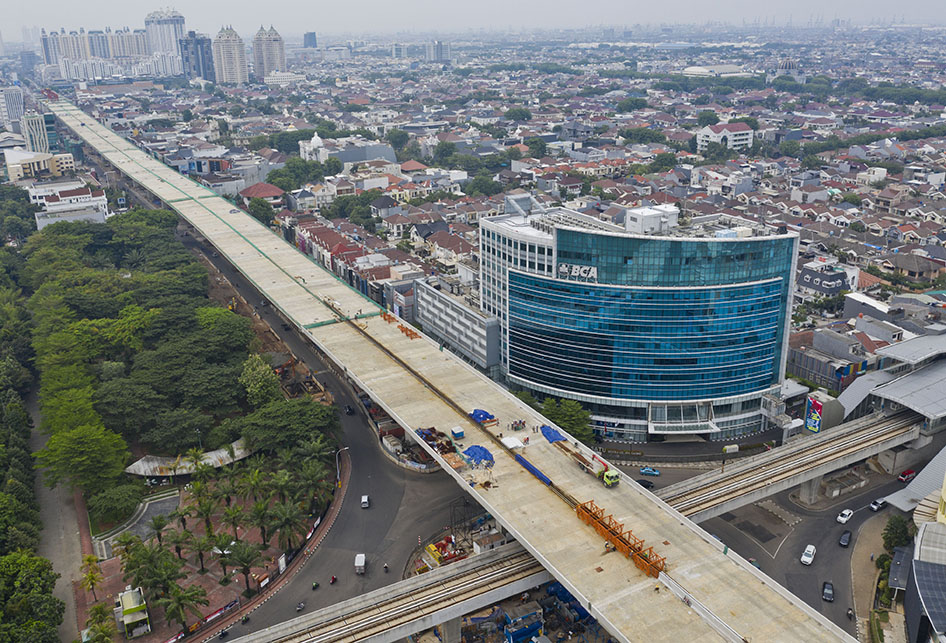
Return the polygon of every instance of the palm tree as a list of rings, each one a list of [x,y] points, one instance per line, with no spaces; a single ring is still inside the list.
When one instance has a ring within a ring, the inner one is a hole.
[[[184,456],[187,461],[192,467],[192,473],[202,461],[204,453],[202,449],[195,447],[193,447],[186,452]]]
[[[216,472],[215,468],[202,461],[195,464],[192,475],[195,481],[207,481],[214,477]]]
[[[181,462],[182,456],[178,455],[174,461],[169,467],[170,471],[170,484],[173,485],[174,483],[174,477],[177,473],[181,467]]]
[[[89,610],[89,615],[86,623],[87,627],[108,622],[114,623],[113,610],[105,603],[94,603]]]
[[[260,470],[262,471],[266,469],[269,461],[262,453],[257,452],[247,458],[243,462],[245,463],[246,471]]]
[[[213,529],[211,520],[218,508],[218,504],[215,499],[207,497],[199,499],[194,507],[194,516],[204,520],[205,529],[208,534],[213,534]]]
[[[92,592],[93,596],[93,600],[97,601],[95,590],[103,581],[103,575],[99,565],[97,556],[89,554],[84,556],[82,560],[80,583],[83,588]]]
[[[205,480],[193,480],[189,486],[189,492],[192,497],[199,500],[200,499],[208,497],[211,493],[211,489]]]
[[[191,533],[185,530],[172,530],[167,535],[169,545],[173,546],[177,556],[179,559],[183,560],[182,549],[188,547],[193,537]]]
[[[245,519],[245,512],[241,506],[235,505],[224,510],[222,518],[223,523],[230,526],[233,530],[234,539],[238,539],[237,527],[243,523]]]
[[[275,460],[277,469],[289,469],[296,463],[297,459],[291,448],[284,447],[277,450],[275,454]]]
[[[243,486],[253,498],[254,502],[258,500],[263,494],[267,486],[267,482],[262,470],[257,467],[248,471],[242,480]]]
[[[285,503],[288,495],[290,495],[296,484],[288,470],[280,469],[270,477],[270,485],[274,493],[279,496],[280,501]]]
[[[237,494],[238,491],[236,483],[228,477],[224,477],[223,479],[219,480],[215,486],[215,494],[218,498],[222,498],[228,508],[231,506],[232,497]]]
[[[193,512],[190,506],[185,505],[179,507],[171,512],[169,515],[170,519],[178,521],[182,530],[187,530],[187,518],[193,516]]]
[[[325,501],[334,489],[334,481],[330,479],[331,475],[326,465],[317,460],[304,461],[298,473],[299,480],[307,498],[307,511],[311,514]]]
[[[157,598],[153,603],[159,607],[164,607],[166,620],[169,625],[174,621],[180,623],[182,629],[186,628],[186,620],[188,612],[200,618],[201,614],[198,605],[209,605],[205,589],[198,585],[191,585],[185,588],[175,583],[170,587],[170,591],[164,596]]]
[[[271,510],[273,528],[278,534],[279,547],[285,551],[292,551],[294,542],[296,536],[305,533],[307,527],[304,514],[296,503],[277,503]]]
[[[89,637],[88,639],[89,643],[112,643],[114,637],[117,633],[115,621],[110,607],[104,603],[96,603],[90,607],[89,616],[86,622]]]
[[[230,546],[230,553],[226,556],[229,564],[239,569],[244,576],[247,596],[250,596],[249,576],[252,567],[260,566],[263,562],[263,558],[258,546],[247,541],[239,541]]]
[[[206,573],[204,562],[204,554],[211,551],[215,546],[215,541],[211,534],[203,534],[205,535],[195,536],[188,544],[189,550],[197,554],[200,567],[200,573]]]
[[[328,439],[322,434],[318,434],[313,437],[299,443],[296,449],[303,461],[314,460],[326,462],[330,459],[334,451],[334,447]]]
[[[224,579],[227,575],[226,569],[229,562],[228,557],[232,546],[232,542],[230,536],[226,534],[217,534],[214,538],[215,544],[214,553],[217,560],[220,563]]]
[[[247,518],[249,524],[260,529],[261,535],[261,545],[265,547],[269,546],[267,535],[267,529],[271,522],[270,510],[267,501],[260,500],[254,503],[250,508]]]
[[[154,533],[160,545],[162,542],[162,531],[169,524],[169,520],[167,516],[163,514],[159,514],[151,517],[147,524],[147,525]]]

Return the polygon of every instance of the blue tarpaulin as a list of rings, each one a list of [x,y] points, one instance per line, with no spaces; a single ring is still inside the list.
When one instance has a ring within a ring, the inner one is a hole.
[[[462,452],[475,464],[486,463],[489,467],[494,461],[494,456],[485,448],[478,445],[473,445]]]
[[[475,422],[480,423],[485,421],[494,419],[494,416],[486,411],[481,409],[474,409],[470,416]]]
[[[567,439],[563,436],[555,429],[550,426],[546,425],[542,425],[540,428],[541,432],[550,444],[559,441],[567,441]]]
[[[548,486],[552,484],[551,480],[530,462],[520,455],[515,455],[515,460],[518,462],[535,477]]]

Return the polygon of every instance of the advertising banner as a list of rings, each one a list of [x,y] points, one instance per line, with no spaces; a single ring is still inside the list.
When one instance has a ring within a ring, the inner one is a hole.
[[[808,396],[806,415],[805,428],[811,432],[816,433],[820,432],[822,423],[822,410],[823,406],[821,402],[809,397]]]

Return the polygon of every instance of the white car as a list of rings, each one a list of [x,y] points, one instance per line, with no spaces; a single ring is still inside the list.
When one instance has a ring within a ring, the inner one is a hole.
[[[854,512],[850,509],[844,509],[837,515],[837,522],[841,524],[846,524],[850,519],[853,515]]]
[[[810,543],[806,547],[803,553],[800,558],[801,563],[805,565],[811,565],[815,557],[816,553],[816,547]]]

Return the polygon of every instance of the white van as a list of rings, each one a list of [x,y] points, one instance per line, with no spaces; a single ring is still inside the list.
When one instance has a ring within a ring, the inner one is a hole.
[[[369,508],[370,504],[369,497],[368,495],[362,495],[361,498],[361,507],[364,508]]]
[[[365,574],[366,556],[364,553],[360,553],[356,555],[354,561],[355,570],[356,574]]]

